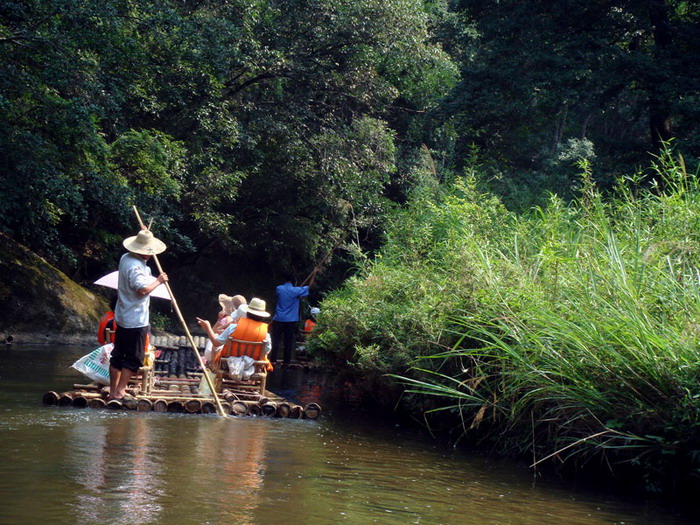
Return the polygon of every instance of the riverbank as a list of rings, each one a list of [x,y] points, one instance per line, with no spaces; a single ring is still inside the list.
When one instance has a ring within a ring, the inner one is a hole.
[[[53,333],[26,332],[14,330],[10,327],[0,331],[0,344],[11,345],[67,345],[71,346],[96,344],[96,331],[92,333],[57,334]]]
[[[662,158],[654,177],[664,183],[641,191],[639,179],[621,182],[616,194],[604,194],[594,187],[590,172],[582,174],[580,199],[569,205],[553,197],[548,207],[521,216],[507,211],[497,199],[479,192],[474,181],[458,181],[452,188],[424,189],[397,218],[387,233],[387,245],[376,259],[364,261],[357,276],[326,298],[310,349],[314,354],[352,372],[388,410],[397,403],[431,426],[432,431],[453,437],[455,442],[479,443],[505,455],[528,457],[533,468],[564,463],[572,472],[600,464],[606,477],[624,475],[644,491],[672,493],[696,487],[700,474],[700,355],[697,316],[700,306],[700,186],[677,159]]]
[[[18,343],[71,344],[87,341],[88,334],[94,334],[100,318],[108,308],[107,301],[102,297],[80,286],[59,270],[5,234],[0,232],[0,342],[10,340]]]

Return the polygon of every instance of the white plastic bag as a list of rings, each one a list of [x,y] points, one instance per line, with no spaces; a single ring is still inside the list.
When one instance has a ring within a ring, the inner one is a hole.
[[[248,380],[255,370],[255,360],[248,356],[242,356],[240,357],[228,357],[227,361],[230,377],[235,380]]]
[[[71,367],[85,375],[92,380],[105,385],[109,385],[110,381],[109,372],[109,362],[113,345],[111,342],[98,348],[76,361]]]
[[[212,395],[212,391],[209,387],[209,383],[203,374],[199,384],[198,390],[199,394],[203,395],[208,396]],[[212,384],[215,385],[215,375],[209,370],[205,368],[203,372],[208,376]]]

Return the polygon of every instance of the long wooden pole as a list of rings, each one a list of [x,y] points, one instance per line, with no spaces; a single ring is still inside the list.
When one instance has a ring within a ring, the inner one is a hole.
[[[192,349],[195,354],[204,373],[204,375],[215,402],[218,414],[223,417],[227,417],[227,414],[225,413],[210,377],[206,370],[205,365],[199,353],[195,342],[180,311],[179,307],[168,281],[165,281],[164,283],[171,298],[173,307],[181,323]],[[137,206],[133,206],[134,211],[141,227],[144,227],[144,224],[136,207]],[[164,273],[161,266],[157,255],[153,255],[159,273]]]
[[[315,265],[310,274],[303,281],[300,286],[305,286],[327,261],[336,249],[338,248],[342,241],[342,237],[335,244],[325,255],[320,261],[317,265]]]

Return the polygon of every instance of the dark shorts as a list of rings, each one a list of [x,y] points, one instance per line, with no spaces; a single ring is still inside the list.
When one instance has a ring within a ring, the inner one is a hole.
[[[114,347],[111,354],[110,365],[119,370],[126,368],[135,372],[142,366],[145,355],[145,347],[147,340],[147,336],[150,330],[150,326],[135,328],[125,328],[117,325],[118,327],[115,334]]]

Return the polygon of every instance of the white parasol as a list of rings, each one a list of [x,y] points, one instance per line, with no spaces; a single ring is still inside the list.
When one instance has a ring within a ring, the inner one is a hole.
[[[108,274],[95,281],[94,284],[117,290],[118,286],[118,270]],[[168,300],[172,300],[167,289],[164,284],[161,284],[153,290],[150,295],[152,297]]]

